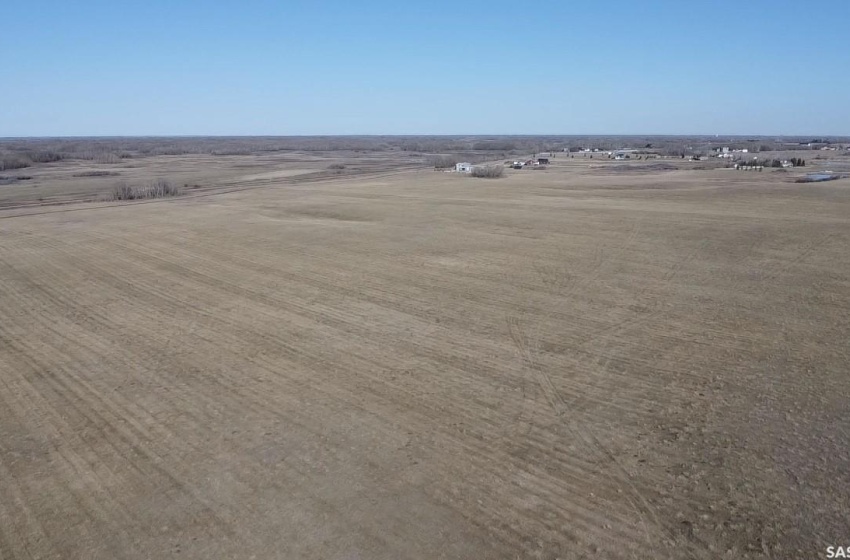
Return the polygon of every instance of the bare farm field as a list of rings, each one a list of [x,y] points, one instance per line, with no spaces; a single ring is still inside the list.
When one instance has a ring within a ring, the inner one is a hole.
[[[163,175],[190,188],[172,199],[122,203],[97,199],[121,176],[80,176],[90,168],[62,161],[20,170],[33,178],[0,190],[0,559],[186,558],[446,559],[819,558],[828,545],[850,545],[850,346],[850,179],[796,185],[785,174],[677,167],[606,172],[615,163],[557,157],[546,170],[509,170],[498,180],[436,172],[415,159],[353,153],[328,159],[305,155],[165,155],[110,165],[128,181]]]

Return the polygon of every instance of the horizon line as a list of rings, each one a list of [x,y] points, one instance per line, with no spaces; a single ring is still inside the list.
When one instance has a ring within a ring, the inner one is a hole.
[[[478,137],[517,137],[521,138],[548,137],[679,137],[687,138],[696,137],[737,138],[792,138],[811,137],[815,139],[843,139],[850,140],[850,135],[809,133],[793,134],[766,134],[760,133],[748,134],[700,133],[629,133],[625,134],[613,133],[475,133],[464,134],[440,133],[435,134],[415,133],[391,134],[370,133],[366,134],[342,133],[340,134],[122,134],[68,135],[34,135],[0,136],[0,141],[11,140],[60,139],[80,139],[149,138],[197,139],[202,138],[337,138],[341,137],[358,138],[401,138],[432,137],[455,138]]]

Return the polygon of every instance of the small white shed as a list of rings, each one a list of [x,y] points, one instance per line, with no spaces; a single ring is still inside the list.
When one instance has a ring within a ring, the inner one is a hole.
[[[471,172],[473,167],[471,163],[466,162],[456,163],[456,172],[472,173]]]

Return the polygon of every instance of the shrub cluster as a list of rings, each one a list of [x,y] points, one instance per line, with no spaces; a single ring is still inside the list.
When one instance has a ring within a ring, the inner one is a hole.
[[[123,160],[119,154],[110,152],[100,152],[95,155],[93,159],[96,163],[103,164],[114,164],[119,163]]]
[[[479,178],[498,178],[503,176],[504,172],[504,167],[500,165],[484,165],[480,166],[474,166],[471,171],[471,176]]]
[[[458,162],[457,158],[452,156],[440,155],[433,158],[434,167],[437,169],[453,168]]]
[[[96,177],[113,176],[117,176],[121,174],[113,171],[95,170],[91,171],[86,171],[74,174],[73,177]]]
[[[125,183],[120,183],[115,186],[112,193],[113,200],[133,200],[159,198],[171,197],[181,195],[181,188],[164,179],[159,179],[144,186],[132,186]]]
[[[63,154],[50,150],[43,150],[39,151],[33,151],[27,152],[27,157],[34,163],[48,163],[63,160],[64,158]]]
[[[4,171],[8,170],[19,169],[30,167],[30,162],[18,157],[12,156],[0,158],[0,171]]]
[[[740,166],[758,166],[776,168],[782,168],[782,160],[774,158],[772,159],[761,159],[755,158],[753,159],[736,159],[732,165],[736,164]],[[796,167],[805,167],[807,162],[803,159],[793,157],[787,160]]]

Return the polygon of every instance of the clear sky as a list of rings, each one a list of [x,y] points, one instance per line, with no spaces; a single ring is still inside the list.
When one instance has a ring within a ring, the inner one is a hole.
[[[412,0],[373,1],[149,0],[71,1],[5,0],[0,11],[0,136],[91,135],[488,134],[725,134],[850,135],[850,0],[791,1],[571,0],[531,2]]]

